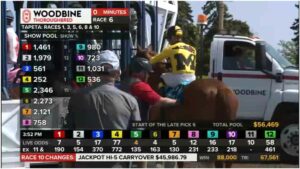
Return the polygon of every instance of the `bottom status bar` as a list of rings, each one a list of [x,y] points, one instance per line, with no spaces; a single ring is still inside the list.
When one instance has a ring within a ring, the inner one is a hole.
[[[127,162],[129,161],[142,162],[146,161],[151,162],[158,161],[183,162],[220,161],[224,161],[255,162],[280,162],[280,155],[276,153],[272,154],[218,154],[212,155],[208,154],[186,153],[155,153],[157,154],[151,153],[107,153],[103,154],[91,153],[21,153],[20,157],[22,162],[54,162],[52,161],[61,162],[83,162],[81,161],[90,162],[113,162],[120,161]]]

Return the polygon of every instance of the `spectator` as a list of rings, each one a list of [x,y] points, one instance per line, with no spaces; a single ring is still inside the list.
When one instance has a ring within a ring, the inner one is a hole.
[[[91,63],[90,66],[103,66],[104,71],[93,73],[90,75],[96,76],[100,76],[101,82],[93,84],[92,86],[86,88],[80,89],[71,96],[69,104],[69,113],[66,118],[67,128],[74,129],[128,129],[130,121],[140,121],[140,115],[138,105],[136,99],[130,95],[118,89],[114,86],[115,80],[119,78],[120,75],[119,58],[114,52],[107,50],[100,52],[100,60]],[[75,163],[75,167],[82,167],[86,168],[103,167],[108,168],[112,167],[125,168],[129,167],[129,163],[121,162],[84,162],[80,163]]]
[[[17,34],[16,34],[12,25],[14,18],[13,14],[11,10],[7,10],[6,12],[7,26],[7,63],[7,70],[9,71],[15,68],[17,63],[19,50],[19,40]]]
[[[237,68],[237,69],[242,70],[248,70],[255,69],[254,64],[251,64],[250,59],[249,61],[249,57],[253,57],[254,59],[254,53],[253,56],[249,55],[246,54],[245,49],[244,50],[240,48],[236,48],[234,56],[235,60],[235,64]]]
[[[148,60],[144,58],[134,58],[130,66],[130,72],[129,89],[130,93],[138,99],[142,118],[143,122],[148,120],[148,114],[149,106],[151,106],[151,110],[149,111],[156,111],[162,107],[160,106],[163,106],[176,103],[176,100],[168,98],[162,97],[154,91],[151,87],[147,82],[149,75],[149,74],[152,70],[152,66]]]
[[[248,57],[252,58],[250,57],[254,58],[254,54],[252,57],[251,53],[249,56],[245,55],[245,53],[244,49],[237,47],[233,50],[233,51],[231,56],[226,56],[224,57],[224,61],[223,65],[225,70],[248,70],[255,69],[255,67],[253,63],[252,64]]]

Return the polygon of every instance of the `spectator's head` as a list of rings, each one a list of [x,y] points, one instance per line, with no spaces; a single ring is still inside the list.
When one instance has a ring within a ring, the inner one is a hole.
[[[130,73],[132,77],[135,77],[141,80],[146,82],[148,80],[149,74],[149,73],[153,71],[152,68],[152,66],[149,61],[145,58],[137,57],[132,60],[130,67]]]
[[[55,2],[51,2],[47,4],[47,8],[54,8],[52,9],[58,8],[56,3]]]
[[[167,33],[167,39],[171,45],[182,41],[183,32],[181,28],[182,27],[176,26],[170,26],[172,27],[168,28]]]
[[[100,59],[97,61],[90,61],[92,62],[88,63],[88,66],[90,66],[90,70],[92,70],[91,75],[94,76],[99,76],[101,77],[101,81],[105,81],[114,82],[120,78],[121,72],[120,67],[119,58],[113,51],[107,50],[105,50],[100,52]]]
[[[6,12],[7,25],[11,26],[12,22],[13,22],[14,18],[13,14],[11,10],[7,9]]]
[[[70,3],[68,7],[71,8],[83,8],[82,4],[81,4],[78,2],[72,2],[74,3]]]

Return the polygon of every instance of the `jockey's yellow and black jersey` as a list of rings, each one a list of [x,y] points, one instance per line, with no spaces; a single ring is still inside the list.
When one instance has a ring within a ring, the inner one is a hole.
[[[160,53],[151,58],[150,63],[154,64],[168,58],[170,59],[172,69],[172,73],[176,73],[181,74],[183,73],[188,74],[195,74],[196,62],[196,52],[195,48],[189,45],[182,42],[178,42],[178,43],[171,45],[166,48]]]

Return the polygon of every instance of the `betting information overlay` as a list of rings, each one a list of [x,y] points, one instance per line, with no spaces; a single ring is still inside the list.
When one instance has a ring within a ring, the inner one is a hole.
[[[184,161],[182,162],[212,161],[216,160],[221,161],[260,162],[277,162],[281,159],[278,151],[280,144],[278,137],[278,130],[279,124],[275,122],[266,123],[264,122],[255,122],[249,126],[242,123],[214,123],[205,126],[192,123],[181,123],[175,122],[166,123],[154,122],[152,123],[133,123],[132,126],[141,126],[152,129],[138,130],[139,129],[130,130],[30,130],[22,131],[21,135],[22,141],[22,148],[21,159],[25,161]]]
[[[47,9],[36,8],[32,9],[21,9],[21,67],[24,74],[21,80],[21,143],[21,161],[58,161],[62,162],[93,161],[180,161],[187,162],[216,161],[263,162],[280,162],[279,122],[254,122],[249,124],[237,123],[212,123],[205,126],[194,123],[137,123],[134,130],[55,130],[51,120],[56,112],[48,108],[54,102],[53,100],[56,95],[52,83],[57,80],[49,77],[49,63],[54,62],[54,51],[59,45],[63,44],[63,68],[60,72],[64,83],[74,83],[78,85],[82,85],[101,81],[100,77],[94,76],[86,76],[87,73],[104,70],[102,66],[89,66],[94,62],[100,59],[99,53],[102,44],[94,43],[95,39],[102,39],[107,35],[110,39],[117,38],[129,38],[129,8],[124,8],[58,9]],[[67,97],[72,90],[68,88],[63,88],[63,95]],[[116,32],[107,32],[103,30],[118,28]],[[68,71],[68,67],[73,68]],[[77,49],[72,51],[69,49]]]
[[[231,3],[220,1],[159,1],[145,0],[141,1],[1,1],[1,55],[2,134],[2,166],[10,168],[53,167],[65,168],[80,167],[122,167],[177,168],[185,167],[198,168],[203,164],[211,164],[215,167],[235,167],[239,168],[260,167],[299,167],[299,71],[297,60],[282,56],[278,50],[254,34],[263,34],[254,27],[252,22],[236,20],[237,16],[227,19],[227,12],[235,10],[227,7]],[[266,15],[267,10],[254,12],[253,18]],[[219,17],[219,8],[223,6],[225,18]],[[264,7],[264,4],[253,2],[255,6]],[[242,2],[231,2],[242,7]],[[246,10],[237,11],[242,16]],[[279,25],[272,25],[268,30],[271,30]],[[224,20],[224,24],[219,24],[219,19]],[[199,14],[198,8],[205,14]]]

